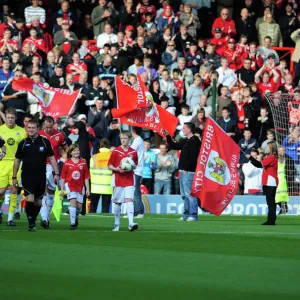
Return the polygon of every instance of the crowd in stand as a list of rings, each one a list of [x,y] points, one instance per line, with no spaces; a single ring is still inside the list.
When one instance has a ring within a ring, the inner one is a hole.
[[[109,142],[108,148],[120,146],[119,132],[126,127],[112,117],[111,109],[118,107],[112,75],[119,76],[136,89],[138,73],[148,87],[156,103],[178,117],[176,140],[184,139],[182,131],[184,123],[191,122],[195,125],[195,132],[200,138],[207,118],[213,112],[213,79],[217,80],[216,116],[218,124],[238,143],[242,150],[240,161],[241,171],[245,176],[245,193],[261,193],[261,186],[249,177],[253,168],[248,165],[248,160],[243,153],[259,156],[266,147],[266,140],[274,140],[274,124],[270,109],[264,95],[268,93],[300,93],[298,88],[300,76],[300,48],[296,44],[300,39],[300,4],[294,0],[215,0],[161,0],[157,1],[141,0],[69,0],[0,0],[2,10],[0,16],[0,115],[4,122],[4,110],[11,107],[17,109],[17,124],[24,127],[26,119],[32,116],[42,120],[43,116],[37,99],[31,93],[13,90],[11,80],[27,77],[47,86],[72,90],[82,89],[74,114],[58,121],[57,125],[71,140],[74,128],[88,131],[91,154],[97,153],[101,139],[106,138]],[[160,136],[144,129],[141,135],[144,140],[144,156],[143,183],[150,193],[163,194],[179,193],[177,172],[179,154],[168,150],[168,145]],[[297,137],[290,137],[285,144],[287,157],[298,165],[298,154],[291,153],[290,145],[299,141],[299,131]],[[281,53],[272,49],[273,46],[296,47],[293,57],[280,58]],[[289,72],[291,58],[295,63],[295,74]],[[84,127],[74,124],[83,121]]]

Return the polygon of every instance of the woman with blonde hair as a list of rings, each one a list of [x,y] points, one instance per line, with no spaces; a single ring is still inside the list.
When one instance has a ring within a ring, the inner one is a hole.
[[[258,168],[263,168],[262,178],[263,192],[266,197],[266,201],[268,206],[268,216],[267,221],[261,225],[276,225],[276,205],[275,200],[276,192],[278,184],[278,153],[276,141],[272,141],[267,144],[266,150],[266,154],[265,158],[261,161],[256,160],[253,156],[247,155],[246,156],[253,165]]]

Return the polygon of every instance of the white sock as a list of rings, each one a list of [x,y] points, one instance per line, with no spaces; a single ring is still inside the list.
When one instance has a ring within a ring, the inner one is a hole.
[[[48,221],[48,216],[47,201],[47,197],[45,194],[42,199],[42,204],[40,212],[41,216],[43,221]]]
[[[22,195],[20,194],[18,194],[17,197],[17,205],[15,211],[15,213],[20,213],[20,204],[22,199]]]
[[[134,206],[133,202],[127,202],[127,212],[129,224],[130,226],[133,222],[134,216]]]
[[[116,223],[114,224],[119,226],[120,224],[120,219],[121,209],[121,205],[116,205],[115,203],[114,208],[115,222]]]
[[[14,213],[8,213],[8,217],[7,222],[13,221]]]
[[[54,202],[54,195],[48,194],[48,193],[46,194],[47,198],[47,220],[49,220],[51,211],[52,211],[52,209]]]
[[[72,225],[74,225],[76,221],[76,208],[74,207],[70,207],[69,211],[70,215],[71,226]]]

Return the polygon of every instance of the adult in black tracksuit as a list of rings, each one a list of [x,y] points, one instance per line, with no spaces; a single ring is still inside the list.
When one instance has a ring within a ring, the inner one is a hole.
[[[275,141],[272,141],[267,144],[266,152],[267,154],[265,158],[261,162],[256,160],[252,156],[248,155],[246,156],[254,166],[258,168],[263,168],[262,181],[264,195],[266,195],[266,199],[268,207],[268,218],[266,222],[261,225],[275,225],[276,217],[276,205],[275,201],[276,191],[278,184],[278,178],[277,174],[278,168],[278,156],[277,145]]]
[[[28,231],[32,232],[36,230],[36,225],[35,223],[41,207],[42,198],[44,195],[46,187],[46,167],[47,157],[49,159],[54,171],[54,179],[57,183],[59,179],[59,171],[52,147],[48,139],[43,137],[38,134],[39,127],[37,122],[33,120],[29,120],[27,127],[28,137],[22,140],[18,147],[15,157],[13,173],[13,182],[14,186],[18,186],[17,174],[22,161],[22,172],[21,174],[22,186],[24,190],[26,199],[26,212],[29,225]]]
[[[201,142],[198,137],[193,134],[193,130],[195,129],[195,125],[190,122],[186,122],[183,127],[183,132],[186,137],[187,138],[177,143],[173,141],[169,135],[166,136],[168,143],[171,149],[177,150],[181,150],[179,161],[179,169],[180,175],[179,179],[181,196],[184,202],[184,210],[183,217],[179,220],[186,221],[194,221],[198,220],[198,199],[190,195],[191,192],[193,179],[197,164],[197,161],[201,146]]]

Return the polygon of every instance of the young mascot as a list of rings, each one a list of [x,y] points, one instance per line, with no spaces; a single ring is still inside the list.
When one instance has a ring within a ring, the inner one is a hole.
[[[62,170],[61,175],[61,195],[64,196],[64,188],[67,193],[67,197],[70,201],[70,207],[69,211],[71,224],[70,229],[75,230],[78,225],[78,217],[81,211],[82,207],[84,192],[88,198],[90,194],[89,181],[90,176],[86,161],[80,157],[79,145],[73,143],[68,149],[68,159],[65,163]]]
[[[115,225],[114,223],[113,231],[119,231],[120,227],[120,219],[121,207],[122,203],[126,203],[127,212],[129,224],[128,228],[130,232],[138,229],[138,224],[134,223],[134,206],[133,202],[135,189],[134,174],[133,170],[138,163],[138,156],[136,151],[129,146],[131,135],[130,131],[123,131],[120,135],[121,145],[113,150],[108,163],[108,168],[113,171],[112,185],[113,187],[113,194],[112,198],[114,203]]]

